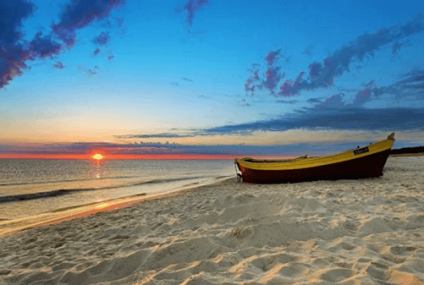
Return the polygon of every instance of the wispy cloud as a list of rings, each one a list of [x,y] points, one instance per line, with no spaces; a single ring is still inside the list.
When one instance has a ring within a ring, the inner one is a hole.
[[[193,80],[186,77],[182,77],[181,79],[185,81],[193,83]]]
[[[276,103],[289,104],[295,104],[299,101],[295,100],[276,100]]]
[[[64,69],[65,67],[62,62],[59,61],[55,63],[52,67],[58,69]]]
[[[288,79],[280,85],[279,91],[275,93],[275,88],[284,73],[280,71],[281,67],[275,64],[275,59],[279,54],[279,50],[269,53],[265,60],[268,66],[273,65],[271,70],[263,75],[259,73],[259,69],[252,69],[250,75],[245,84],[245,91],[249,92],[253,96],[255,91],[265,89],[272,95],[287,97],[298,95],[303,90],[315,90],[321,88],[327,88],[333,85],[336,78],[342,76],[345,72],[349,72],[351,67],[352,63],[362,62],[367,57],[372,57],[376,52],[385,47],[391,47],[394,55],[406,44],[399,42],[410,36],[424,31],[424,14],[418,14],[414,19],[401,26],[394,26],[381,29],[374,33],[361,35],[355,40],[342,47],[326,58],[321,62],[314,62],[309,65],[307,72],[301,71],[295,79]]]
[[[176,12],[179,13],[185,10],[187,11],[187,23],[191,26],[193,22],[193,19],[195,15],[204,5],[208,4],[209,0],[188,0],[186,4],[182,7],[178,7],[176,8]]]
[[[282,54],[280,49],[274,51],[270,51],[265,58],[267,68],[262,78],[261,78],[259,74],[260,70],[260,64],[253,64],[250,70],[252,74],[246,81],[244,87],[245,91],[253,95],[257,89],[261,90],[266,89],[270,94],[274,94],[276,88],[281,80],[285,77],[285,73],[281,73],[281,67],[276,65],[276,64],[280,58],[284,58]]]
[[[342,109],[332,108],[328,108],[317,112],[313,109],[305,109],[298,113],[295,112],[277,119],[265,120],[242,124],[222,126],[205,130],[206,134],[222,135],[225,134],[250,133],[261,131],[284,131],[294,129],[309,129],[313,130],[322,129],[345,130],[367,130],[371,131],[376,130],[384,131],[401,130],[413,130],[422,128],[424,124],[424,109],[405,108],[368,109],[346,108]]]
[[[83,28],[96,21],[108,18],[112,10],[116,7],[122,6],[126,3],[125,0],[99,0],[95,1],[75,0],[71,0],[65,7],[60,17],[60,22],[52,24],[52,30],[68,47],[72,47],[76,42],[76,30]]]
[[[98,36],[93,39],[93,43],[97,44],[98,45],[103,46],[108,44],[111,38],[109,34],[104,32],[100,32],[102,33],[98,35]]]
[[[82,65],[80,65],[76,68],[80,71],[87,74],[89,76],[87,77],[92,77],[96,75],[97,75],[99,68],[98,66],[94,66],[93,68],[88,68]]]
[[[250,107],[250,105],[247,101],[246,99],[242,99],[238,101],[237,101],[239,105],[243,106],[244,107]]]
[[[124,139],[131,139],[129,138],[135,139],[135,138],[139,139],[158,138],[184,138],[193,137],[199,134],[196,132],[173,133],[168,132],[164,133],[148,134],[139,134],[121,135],[117,135],[114,137]]]

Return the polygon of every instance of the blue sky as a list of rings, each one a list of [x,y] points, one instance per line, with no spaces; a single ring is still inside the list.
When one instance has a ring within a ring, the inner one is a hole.
[[[7,0],[0,2],[0,152],[58,151],[57,144],[61,144],[60,151],[81,150],[82,142],[86,150],[102,143],[112,147],[132,145],[135,153],[140,151],[139,143],[173,151],[165,142],[177,144],[183,153],[273,154],[330,151],[357,143],[380,140],[396,130],[397,147],[424,144],[424,60],[422,47],[424,43],[424,1],[235,1],[205,0],[161,1],[107,0],[84,1],[80,0],[47,1],[35,0]]]

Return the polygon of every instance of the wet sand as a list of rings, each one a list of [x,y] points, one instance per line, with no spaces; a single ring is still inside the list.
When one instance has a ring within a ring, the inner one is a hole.
[[[191,189],[169,196],[140,202],[117,210],[100,212],[80,218],[23,230],[0,238],[0,284],[270,284],[424,284],[424,170],[424,157],[390,157],[384,171],[384,177],[370,179],[309,182],[305,183],[264,185],[241,183],[234,178],[215,184]]]

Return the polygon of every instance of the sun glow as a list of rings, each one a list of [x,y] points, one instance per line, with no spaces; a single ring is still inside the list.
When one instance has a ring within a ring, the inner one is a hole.
[[[104,156],[100,154],[96,153],[98,154],[93,155],[92,158],[96,160],[100,160],[104,158]]]

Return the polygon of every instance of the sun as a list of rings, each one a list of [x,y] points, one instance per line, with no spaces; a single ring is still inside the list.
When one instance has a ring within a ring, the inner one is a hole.
[[[104,158],[104,156],[100,154],[97,153],[91,157],[96,160],[100,160]]]

